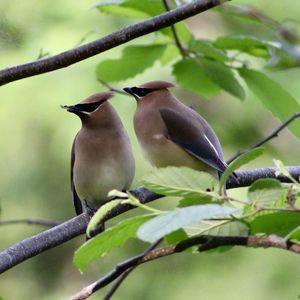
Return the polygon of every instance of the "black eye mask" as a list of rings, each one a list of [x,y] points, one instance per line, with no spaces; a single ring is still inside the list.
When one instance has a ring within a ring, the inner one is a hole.
[[[104,102],[99,101],[99,102],[86,103],[74,105],[74,108],[79,111],[85,112],[89,112],[89,113],[94,111]]]
[[[129,88],[131,94],[133,94],[139,97],[143,97],[152,92],[156,90],[155,89],[143,88],[135,87],[131,87],[133,88]]]
[[[97,101],[99,102],[84,103],[68,106],[66,105],[61,107],[65,109],[66,109],[70,112],[72,112],[76,114],[81,113],[90,113],[96,110],[104,101]]]

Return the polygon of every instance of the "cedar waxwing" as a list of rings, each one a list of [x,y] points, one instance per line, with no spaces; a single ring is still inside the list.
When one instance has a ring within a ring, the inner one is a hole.
[[[129,139],[120,119],[114,108],[106,101],[114,95],[110,92],[103,92],[91,96],[78,104],[70,106],[61,106],[66,110],[75,114],[81,118],[82,125],[73,142],[71,157],[71,186],[76,213],[78,214],[82,213],[82,200],[85,204],[83,206],[93,210],[97,209],[109,199],[107,195],[110,190],[115,189],[121,190],[128,189],[132,182],[135,170],[135,163]]]
[[[195,111],[182,103],[167,89],[175,85],[165,81],[153,81],[141,85],[137,87],[123,88],[126,92],[134,96],[137,102],[137,109],[134,116],[134,127],[140,145],[144,152],[147,159],[156,167],[177,166],[185,166],[202,171],[207,171],[216,177],[225,170],[227,166],[223,159],[222,149],[219,140],[210,125]]]

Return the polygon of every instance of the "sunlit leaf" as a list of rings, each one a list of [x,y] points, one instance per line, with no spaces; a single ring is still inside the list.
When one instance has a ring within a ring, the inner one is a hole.
[[[74,259],[74,263],[79,270],[83,271],[89,263],[96,259],[104,256],[110,252],[117,247],[121,247],[128,239],[136,236],[136,232],[140,225],[147,221],[151,219],[155,215],[143,215],[124,220],[91,239],[84,244],[75,252]]]
[[[166,235],[179,229],[187,225],[207,219],[215,217],[225,217],[237,212],[236,208],[229,207],[212,204],[195,206],[182,208],[178,208],[166,214],[160,215],[145,223],[138,229],[137,234],[138,238],[145,241],[149,242],[153,242],[158,240]]]
[[[248,191],[248,199],[250,204],[257,206],[265,207],[269,207],[274,206],[277,201],[282,197],[283,193],[285,193],[285,189],[282,189],[280,182],[274,179],[273,179],[267,178],[269,179],[260,179],[255,181],[250,187]]]
[[[224,200],[213,190],[217,190],[218,183],[217,180],[207,173],[198,171],[185,167],[173,167],[169,166],[171,167],[157,169],[147,174],[143,177],[142,181],[145,187],[159,194],[164,195],[172,196],[191,197],[197,197],[204,198],[210,201],[218,201],[222,202]]]
[[[246,82],[249,88],[265,106],[269,110],[277,117],[284,121],[296,112],[300,111],[300,107],[299,102],[295,99],[279,84],[269,78],[264,74],[258,71],[253,70],[245,68],[240,68],[239,72]],[[287,127],[298,137],[300,137],[300,120],[296,120],[291,124]]]
[[[203,234],[219,236],[247,236],[249,233],[249,227],[246,223],[239,221],[232,221],[224,220],[218,221],[211,220],[207,221],[204,221],[188,225],[189,226],[184,226],[184,229],[189,236],[193,236]]]
[[[160,59],[166,49],[166,45],[141,45],[137,46],[128,46],[123,50],[122,55],[119,59],[110,59],[103,61],[97,65],[96,71],[97,77],[105,81],[110,82],[121,81],[135,76],[141,73],[153,65],[155,61]]]

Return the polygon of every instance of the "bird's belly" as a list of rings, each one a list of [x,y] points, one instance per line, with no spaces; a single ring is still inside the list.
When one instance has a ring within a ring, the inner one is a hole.
[[[132,178],[129,178],[127,172],[130,172],[130,167],[128,171],[124,169],[113,160],[105,160],[105,164],[101,164],[85,165],[84,164],[80,165],[75,163],[74,168],[74,183],[76,191],[80,199],[87,201],[89,206],[97,208],[109,199],[107,195],[112,189],[116,189],[120,190],[128,188],[131,182]]]
[[[151,140],[144,143],[142,141],[141,146],[146,157],[150,162],[153,165],[157,167],[178,166],[178,167],[183,166],[189,167],[197,170],[210,172],[214,175],[215,171],[209,166],[191,155],[182,148],[166,138],[162,135],[153,135]]]

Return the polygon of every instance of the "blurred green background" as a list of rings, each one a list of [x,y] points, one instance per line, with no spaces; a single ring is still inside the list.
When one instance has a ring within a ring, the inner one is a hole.
[[[119,47],[95,57],[61,70],[11,83],[0,88],[0,171],[0,189],[1,219],[42,218],[62,221],[74,216],[69,185],[69,162],[71,143],[80,126],[80,120],[60,109],[59,105],[75,103],[92,94],[105,89],[96,80],[95,65],[105,58],[116,57],[123,47]],[[185,254],[170,257],[141,266],[131,274],[116,294],[114,299],[246,299],[296,299],[300,292],[300,264],[298,256],[280,250],[244,249],[236,248],[227,252],[218,252],[195,255]],[[85,36],[87,42],[110,33],[127,24],[125,19],[108,16],[90,8],[92,0],[74,1],[0,0],[0,69],[37,59],[40,53],[54,54],[75,47]],[[146,246],[140,242],[130,241],[124,249],[117,250],[87,269],[84,274],[80,274],[72,264],[72,254],[84,240],[83,236],[33,258],[2,274],[0,280],[0,295],[5,299],[64,299],[106,273],[119,261],[137,253]],[[186,91],[176,88],[173,92],[187,103],[192,103],[213,126],[220,138],[226,157],[263,137],[279,124],[252,95],[248,94],[247,100],[242,103],[224,93],[208,102]],[[251,23],[241,26],[239,21],[224,19],[218,13],[208,12],[191,19],[187,22],[197,36],[211,38],[231,32],[239,33],[247,31],[268,37],[268,32],[260,31]],[[289,165],[299,165],[299,142],[287,130],[269,144],[265,155],[248,167],[270,166],[275,156]],[[130,134],[137,162],[137,169],[134,186],[138,186],[140,177],[152,167],[142,159],[132,127],[132,118],[136,103],[130,98],[119,95],[112,100]],[[294,19],[300,21],[300,5],[298,1],[247,0],[231,2],[253,4],[277,20]],[[0,226],[1,250],[44,229],[40,227],[25,225]],[[279,82],[296,98],[300,100],[300,69],[291,69],[286,71],[273,72],[269,75]],[[163,69],[157,64],[153,68],[137,78],[114,85],[118,87],[133,85],[158,78],[174,81],[168,68]],[[162,207],[173,207],[172,199],[154,205]],[[236,196],[244,197],[245,189],[231,192]],[[100,299],[104,294],[104,289],[90,299]],[[130,44],[148,40],[145,37]]]

